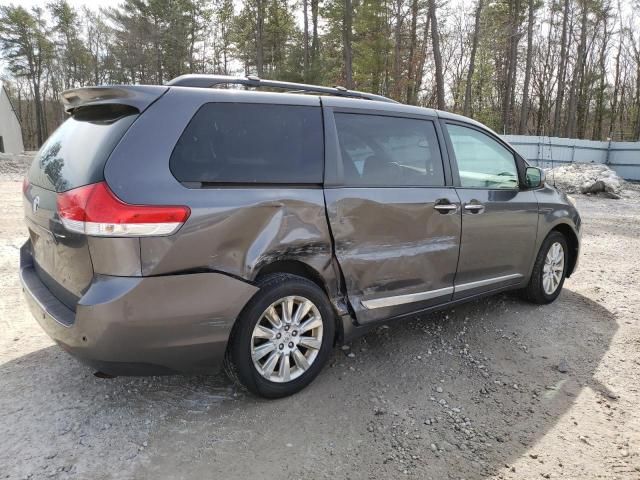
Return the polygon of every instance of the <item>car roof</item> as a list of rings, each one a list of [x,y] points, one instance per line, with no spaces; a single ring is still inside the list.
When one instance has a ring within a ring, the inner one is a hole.
[[[445,111],[371,98],[328,95],[314,93],[261,91],[236,88],[211,88],[184,86],[118,85],[114,86],[86,87],[69,90],[63,93],[64,109],[69,113],[81,106],[111,103],[119,103],[133,106],[142,111],[157,99],[169,91],[175,94],[188,96],[196,101],[199,96],[203,103],[219,101],[226,102],[319,106],[348,109],[369,110],[379,113],[385,112],[417,116],[427,116],[456,121],[472,125],[498,135],[482,123],[461,115]]]

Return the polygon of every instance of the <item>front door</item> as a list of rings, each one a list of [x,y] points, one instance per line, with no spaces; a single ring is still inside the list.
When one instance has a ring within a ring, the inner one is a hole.
[[[447,122],[446,126],[454,159],[452,163],[457,186],[457,191],[462,207],[462,225],[460,257],[455,282],[454,300],[472,295],[523,282],[528,274],[535,251],[538,216],[538,205],[534,192],[522,188],[515,155],[509,148],[488,132],[472,126]]]
[[[361,324],[418,310],[451,300],[458,256],[461,217],[460,206],[455,190],[446,180],[435,119],[398,117],[382,114],[324,109],[330,125],[325,124],[325,135],[334,136],[335,149],[328,149],[327,154],[338,157],[340,177],[336,185],[325,187],[326,206],[335,246],[335,253],[343,273],[349,299],[358,320]]]

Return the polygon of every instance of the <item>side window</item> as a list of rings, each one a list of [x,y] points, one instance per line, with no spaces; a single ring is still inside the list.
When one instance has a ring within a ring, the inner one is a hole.
[[[469,188],[502,189],[513,189],[518,187],[518,174],[514,155],[498,142],[482,132],[471,128],[449,124],[447,128],[453,147],[459,171],[461,186]]]
[[[444,186],[444,177],[442,160],[434,125],[432,121],[387,116],[344,113],[335,113],[335,118],[343,163],[345,185],[388,186]]]
[[[201,107],[190,122],[175,147],[170,159],[170,168],[177,180],[187,182],[230,183],[315,184],[322,183],[324,165],[322,113],[319,107],[260,104],[226,103],[210,103]]]

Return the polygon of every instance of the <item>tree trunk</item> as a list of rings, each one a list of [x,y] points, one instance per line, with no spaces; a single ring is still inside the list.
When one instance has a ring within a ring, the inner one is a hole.
[[[640,57],[636,57],[636,91],[635,108],[636,112],[635,127],[634,138],[636,141],[640,141]]]
[[[445,109],[444,81],[442,60],[440,48],[440,42],[439,35],[436,12],[436,5],[435,0],[429,0],[429,16],[431,24],[431,34],[435,68],[436,86],[436,91],[437,107],[440,111]]]
[[[559,137],[561,126],[561,112],[564,100],[566,71],[567,61],[567,43],[569,11],[569,6],[570,0],[564,0],[563,12],[562,14],[563,22],[561,38],[561,44],[560,61],[558,73],[558,84],[552,134]]]
[[[258,77],[262,77],[264,73],[264,25],[265,9],[264,0],[257,0],[256,36],[256,68]]]
[[[352,9],[351,0],[344,0],[343,25],[343,51],[344,59],[345,81],[345,86],[348,90],[353,88],[352,56]]]
[[[521,111],[519,130],[519,134],[523,135],[527,133],[527,129],[529,101],[529,90],[530,86],[532,62],[533,48],[533,28],[535,20],[535,0],[529,0],[528,9],[527,44],[527,52],[525,68],[525,73]]]
[[[588,7],[587,0],[582,0],[582,14],[580,40],[573,77],[571,83],[566,134],[568,138],[574,137],[576,133],[577,119],[577,110],[579,93],[578,89],[581,84],[584,73],[584,66],[586,58],[586,46],[588,18]]]
[[[518,21],[520,6],[520,0],[516,0],[509,3],[510,15],[510,32],[507,59],[507,65],[505,69],[504,80],[504,87],[502,109],[502,116],[503,132],[511,131],[513,120],[513,108],[515,88],[515,83],[517,63],[517,49],[519,41],[518,32]]]
[[[36,126],[37,144],[38,149],[41,145],[42,146],[44,138],[43,131],[43,123],[42,106],[42,102],[40,94],[40,80],[34,77],[33,82],[34,95],[35,113]]]
[[[603,28],[602,49],[601,47],[599,58],[599,68],[600,72],[599,87],[597,93],[596,108],[592,139],[597,140],[602,140],[603,132],[604,102],[604,97],[606,86],[606,55],[608,43],[608,22],[605,14]]]
[[[414,86],[413,91],[413,97],[408,103],[415,105],[418,103],[418,95],[422,82],[426,57],[430,28],[430,17],[427,15],[426,21],[423,33],[423,36],[421,52],[416,70]]]
[[[309,77],[310,51],[309,44],[309,34],[308,11],[308,0],[303,0],[303,20],[304,18],[303,43],[304,52],[303,77],[306,83]]]
[[[475,61],[480,34],[482,9],[483,5],[483,0],[478,0],[478,2],[475,14],[475,22],[470,59],[469,68],[467,74],[463,112],[465,116],[469,116],[472,114],[471,107],[472,85],[473,78],[475,67]]]
[[[618,95],[620,87],[620,59],[623,47],[622,42],[622,37],[620,37],[620,41],[616,57],[615,70],[614,89],[612,97],[611,110],[611,116],[609,128],[608,133],[608,137],[611,138],[614,128],[616,113],[618,105]]]
[[[395,17],[394,36],[393,74],[393,84],[392,99],[401,100],[402,68],[402,58],[401,54],[402,32],[403,19],[402,14],[402,4],[403,0],[395,0],[396,13]]]
[[[407,77],[406,100],[407,103],[412,104],[412,100],[414,97],[414,90],[416,89],[415,78],[417,36],[417,23],[419,8],[418,0],[412,0],[411,15],[410,40],[409,45],[408,66]]]
[[[311,52],[312,64],[315,68],[318,57],[319,48],[318,25],[319,0],[311,0],[312,26],[312,35]]]

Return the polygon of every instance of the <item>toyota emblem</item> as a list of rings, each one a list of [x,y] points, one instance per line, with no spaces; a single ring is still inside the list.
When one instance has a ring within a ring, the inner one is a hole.
[[[40,200],[39,196],[35,196],[33,200],[32,206],[32,210],[34,214],[36,214],[39,207]]]

